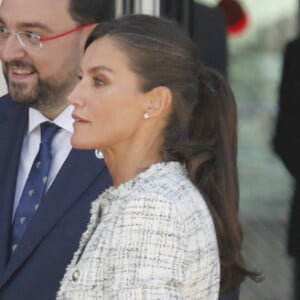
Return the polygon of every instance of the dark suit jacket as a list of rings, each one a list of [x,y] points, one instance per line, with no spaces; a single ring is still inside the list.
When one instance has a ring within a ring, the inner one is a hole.
[[[289,254],[300,260],[300,236],[299,232],[300,224],[300,143],[300,55],[300,38],[297,39],[287,44],[284,54],[284,61],[279,93],[279,109],[275,132],[273,143],[275,151],[281,159],[287,169],[293,177],[296,183],[294,197],[293,195],[288,237],[288,248]]]
[[[11,221],[16,180],[20,154],[24,134],[27,127],[28,115],[28,110],[25,106],[13,103],[7,95],[0,99],[0,300],[53,300],[59,287],[59,283],[69,262],[78,246],[79,239],[87,224],[90,217],[90,203],[107,187],[113,182],[103,161],[96,158],[93,151],[72,150],[49,190],[45,196],[39,209],[35,215],[25,234],[24,239],[9,261]]]

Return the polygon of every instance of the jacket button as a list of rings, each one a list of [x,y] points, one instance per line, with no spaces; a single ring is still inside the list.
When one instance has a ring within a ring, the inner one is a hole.
[[[79,280],[80,276],[80,272],[78,270],[74,271],[74,273],[72,275],[72,280],[75,282]]]

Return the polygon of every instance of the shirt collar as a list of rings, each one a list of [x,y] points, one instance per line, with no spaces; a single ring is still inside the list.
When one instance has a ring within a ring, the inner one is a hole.
[[[73,133],[73,124],[72,113],[73,109],[71,105],[69,105],[52,121],[48,119],[42,114],[37,110],[33,108],[29,108],[29,117],[28,130],[28,134],[30,133],[43,122],[48,121],[52,122],[60,127],[61,128],[71,133]]]

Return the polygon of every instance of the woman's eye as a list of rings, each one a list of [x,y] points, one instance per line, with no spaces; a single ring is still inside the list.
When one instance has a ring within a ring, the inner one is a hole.
[[[105,83],[103,79],[101,78],[94,78],[94,82],[96,86],[101,86],[105,85]]]

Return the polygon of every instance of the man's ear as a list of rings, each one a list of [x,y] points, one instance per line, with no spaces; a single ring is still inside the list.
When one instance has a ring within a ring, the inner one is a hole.
[[[148,91],[148,97],[146,105],[145,112],[147,112],[151,118],[154,117],[167,114],[170,111],[172,102],[172,94],[171,90],[167,87],[163,86],[153,88],[149,93]]]

